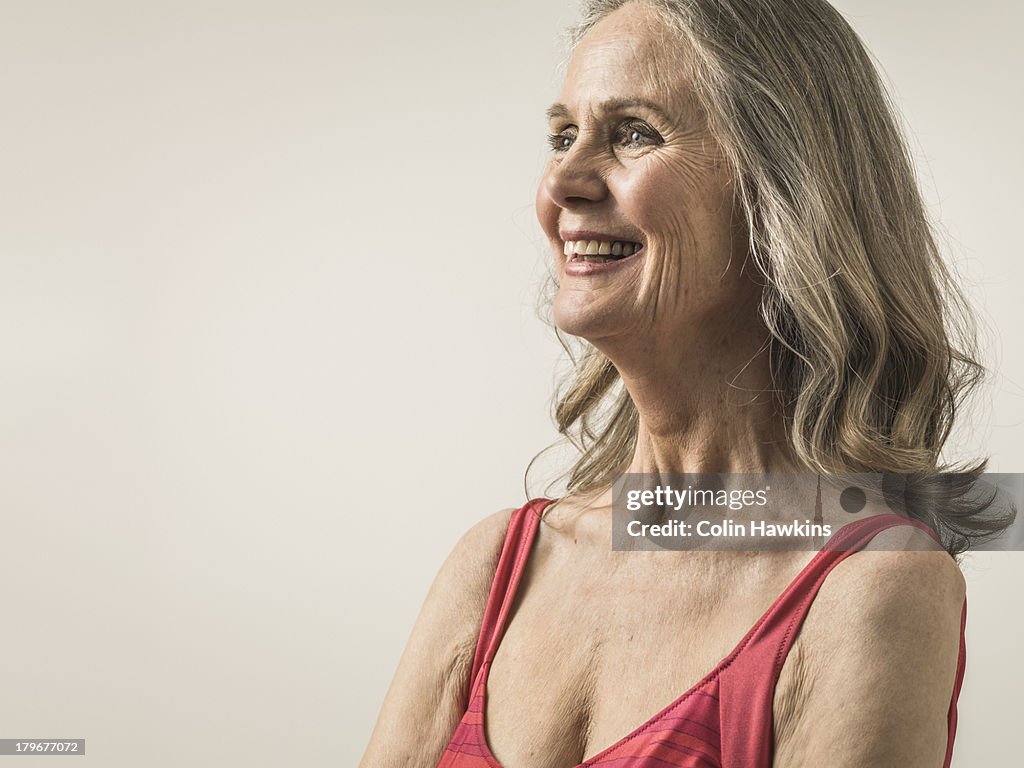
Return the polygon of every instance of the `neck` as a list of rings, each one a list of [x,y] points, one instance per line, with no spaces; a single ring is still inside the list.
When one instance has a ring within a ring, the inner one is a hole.
[[[634,473],[711,473],[742,472],[759,473],[797,471],[798,464],[790,448],[780,405],[774,392],[763,325],[744,330],[729,326],[716,333],[656,350],[638,348],[637,344],[605,345],[602,350],[613,361],[639,413],[639,432],[634,455],[627,471]]]

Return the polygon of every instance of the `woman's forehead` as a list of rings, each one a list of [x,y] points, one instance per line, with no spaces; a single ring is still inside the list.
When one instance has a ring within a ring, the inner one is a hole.
[[[585,34],[575,48],[569,62],[559,101],[571,110],[589,109],[604,102],[642,101],[660,105],[668,114],[680,114],[692,110],[696,103],[692,82],[692,57],[683,40],[667,27],[659,15],[644,3],[630,3],[605,17]]]

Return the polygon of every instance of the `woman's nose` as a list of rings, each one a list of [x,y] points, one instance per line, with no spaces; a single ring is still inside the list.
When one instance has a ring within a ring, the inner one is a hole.
[[[591,157],[574,146],[564,157],[552,161],[545,178],[545,189],[547,194],[555,204],[562,208],[568,208],[590,202],[599,202],[607,196],[608,190],[595,158]]]

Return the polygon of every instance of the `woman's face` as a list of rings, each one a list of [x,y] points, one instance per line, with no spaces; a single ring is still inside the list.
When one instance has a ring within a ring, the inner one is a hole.
[[[538,217],[555,255],[559,289],[553,306],[556,325],[565,332],[586,338],[602,349],[618,341],[644,340],[644,348],[665,341],[676,344],[701,337],[707,329],[725,330],[755,318],[759,288],[743,268],[747,251],[745,229],[740,225],[729,172],[707,125],[687,76],[688,54],[654,11],[642,2],[631,2],[607,16],[587,33],[574,51],[557,104],[549,110],[552,153],[535,198]]]

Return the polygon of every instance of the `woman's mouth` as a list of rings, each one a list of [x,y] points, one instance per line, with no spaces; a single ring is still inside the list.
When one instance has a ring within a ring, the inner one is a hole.
[[[569,240],[564,242],[564,254],[567,258],[567,263],[580,262],[595,264],[600,264],[622,260],[633,255],[643,248],[642,244],[637,242],[620,240],[610,241],[586,240]]]

